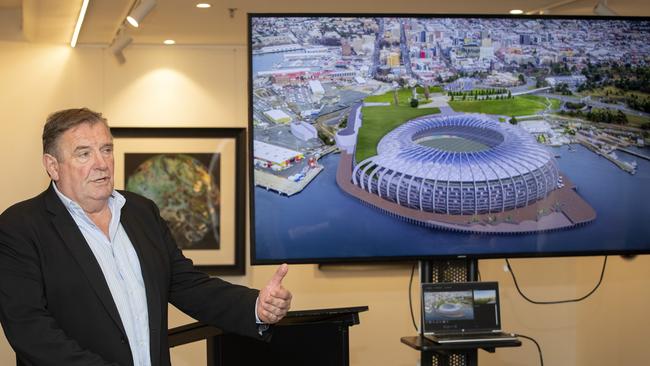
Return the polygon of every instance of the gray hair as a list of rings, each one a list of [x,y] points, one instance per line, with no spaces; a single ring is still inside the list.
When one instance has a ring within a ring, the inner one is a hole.
[[[44,126],[42,138],[43,146],[43,152],[59,158],[58,153],[58,140],[60,136],[68,130],[84,123],[88,123],[92,125],[96,123],[102,123],[109,129],[106,118],[102,117],[101,113],[96,112],[84,107],[85,108],[68,109],[55,112],[49,115]]]

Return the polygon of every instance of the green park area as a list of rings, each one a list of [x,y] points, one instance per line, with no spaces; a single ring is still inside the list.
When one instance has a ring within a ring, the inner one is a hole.
[[[524,95],[522,96],[516,96],[510,99],[494,100],[466,101],[450,101],[449,104],[451,108],[458,112],[475,113],[480,113],[510,116],[519,116],[532,115],[545,110],[550,103],[550,109],[555,110],[559,108],[562,103],[556,99],[549,99],[548,102],[546,98],[532,95]]]
[[[650,97],[648,94],[635,90],[625,90],[618,88],[614,86],[606,86],[604,87],[596,88],[582,91],[576,94],[582,97],[588,96],[595,97],[609,97],[614,100],[624,101],[625,97],[634,95],[641,98],[646,97]]]
[[[363,101],[373,103],[389,103],[394,104],[394,94],[393,90],[388,92],[380,95],[375,95],[369,96]],[[413,95],[411,88],[402,88],[397,91],[399,104],[401,106],[409,106]],[[420,103],[426,103],[430,101],[425,99],[424,91],[423,87],[418,86],[416,89],[417,96]],[[436,86],[434,87],[429,87],[430,93],[440,93],[443,91],[441,87]]]
[[[640,116],[633,114],[625,113],[629,127],[630,126],[644,129],[645,130],[650,130],[650,120],[646,117]]]
[[[359,132],[356,149],[356,161],[359,162],[367,158],[377,154],[376,147],[383,136],[405,122],[414,118],[426,115],[440,113],[439,108],[415,108],[404,105],[396,106],[384,106],[362,107],[362,114],[363,122]],[[369,101],[368,98],[364,101]]]

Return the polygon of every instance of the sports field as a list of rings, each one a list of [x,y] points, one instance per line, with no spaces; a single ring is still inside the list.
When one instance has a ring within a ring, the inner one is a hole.
[[[456,136],[432,136],[416,141],[417,144],[449,152],[475,152],[487,150],[488,146],[480,142]]]

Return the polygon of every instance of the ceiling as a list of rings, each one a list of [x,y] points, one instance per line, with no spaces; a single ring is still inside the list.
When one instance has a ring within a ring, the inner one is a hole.
[[[344,12],[387,13],[507,13],[510,9],[519,8],[526,12],[546,9],[546,13],[557,14],[592,15],[597,0],[466,0],[462,1],[436,0],[337,0],[320,1],[298,0],[203,0],[213,6],[208,9],[199,9],[194,6],[199,0],[157,0],[156,6],[144,19],[138,29],[128,26],[126,32],[133,37],[133,44],[161,44],[164,39],[174,39],[178,45],[244,45],[246,41],[246,12],[263,13],[323,13]],[[68,43],[83,0],[0,0],[0,40],[20,40],[43,43]],[[112,41],[118,29],[124,25],[124,19],[137,0],[91,0],[79,38],[79,46],[108,46]],[[643,0],[608,0],[608,6],[618,14],[627,16],[650,15],[650,2]]]

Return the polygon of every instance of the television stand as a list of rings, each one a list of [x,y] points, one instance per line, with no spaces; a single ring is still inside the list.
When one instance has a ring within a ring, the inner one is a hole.
[[[402,337],[401,342],[416,350],[420,351],[420,366],[434,365],[434,358],[436,366],[478,366],[478,349],[483,349],[489,352],[494,352],[496,347],[517,347],[521,345],[521,341],[503,342],[496,344],[489,344],[481,343],[444,345],[438,344],[427,339],[421,334],[414,337]],[[470,282],[478,280],[478,259],[453,259],[451,260],[419,260],[421,283],[460,282]],[[423,330],[424,314],[421,314],[421,323],[420,330]]]

